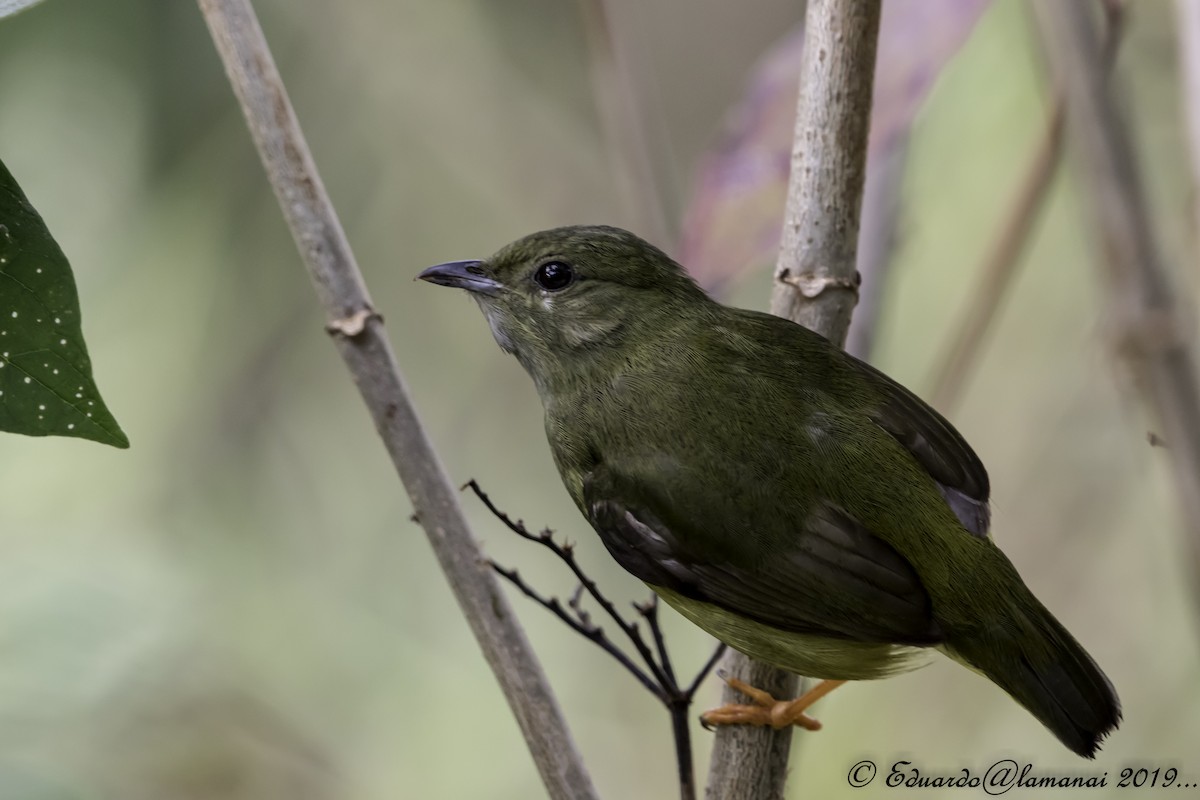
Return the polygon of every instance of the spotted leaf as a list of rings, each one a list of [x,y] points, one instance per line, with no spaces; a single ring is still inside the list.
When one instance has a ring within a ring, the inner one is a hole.
[[[82,437],[125,449],[129,441],[101,399],[93,379],[91,364],[82,334],[78,296],[68,260],[6,167],[0,162],[0,430],[38,436],[53,435]]]

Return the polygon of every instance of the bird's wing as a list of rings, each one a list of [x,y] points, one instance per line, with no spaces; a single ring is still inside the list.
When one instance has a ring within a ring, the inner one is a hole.
[[[844,410],[857,408],[899,443],[934,481],[949,506],[966,530],[980,537],[987,536],[990,523],[988,474],[978,456],[949,422],[920,398],[878,370],[841,350],[817,333],[775,316],[744,310],[731,310],[735,330],[770,348],[768,362],[781,365],[781,374],[792,376],[820,375],[819,388],[833,395],[832,402]],[[868,398],[868,406],[861,406],[862,398]]]
[[[878,391],[881,401],[867,414],[872,420],[900,443],[904,448],[934,480],[951,509],[966,529],[977,536],[986,536],[990,525],[989,493],[990,487],[987,472],[977,455],[952,425],[936,411],[911,392],[871,366],[847,355],[845,361]]]
[[[660,485],[661,470],[654,480],[641,479],[610,464],[600,464],[585,478],[583,492],[586,513],[612,555],[628,571],[648,583],[782,630],[860,641],[929,645],[942,638],[932,617],[929,598],[912,566],[891,547],[845,514],[828,505],[818,504],[798,519],[784,544],[755,545],[755,531],[737,530],[739,518],[697,496],[689,500],[676,495],[669,504],[658,497],[654,487]],[[720,544],[742,544],[734,552]]]

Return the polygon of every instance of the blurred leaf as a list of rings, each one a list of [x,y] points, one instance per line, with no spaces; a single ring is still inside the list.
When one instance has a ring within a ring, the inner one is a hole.
[[[747,270],[773,263],[779,246],[788,179],[804,31],[798,27],[774,47],[760,62],[741,101],[732,111],[718,143],[705,158],[683,224],[680,259],[706,288],[717,290]],[[959,49],[988,5],[990,0],[890,0],[884,3],[877,60],[867,170],[902,140],[939,72]]]
[[[101,399],[93,379],[91,366],[82,334],[78,298],[69,262],[5,166],[0,162],[0,429],[30,435],[56,435],[81,437],[122,448],[128,447],[128,440]]]
[[[0,0],[0,18],[10,16],[37,4],[43,0]]]

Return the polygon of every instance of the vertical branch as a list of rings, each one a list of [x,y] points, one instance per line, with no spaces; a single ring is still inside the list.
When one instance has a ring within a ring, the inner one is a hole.
[[[690,725],[689,712],[691,699],[680,696],[669,701],[667,705],[670,716],[674,743],[676,750],[676,760],[681,800],[696,800],[696,788],[690,734]]]
[[[468,528],[455,493],[411,403],[381,321],[376,314],[342,228],[320,178],[249,0],[199,0],[199,5],[243,111],[267,173],[329,321],[327,327],[360,392],[462,610],[515,715],[550,797],[558,799],[597,797],[537,659]]]
[[[857,295],[856,256],[880,8],[879,0],[809,0],[806,13],[806,37],[783,237],[770,310],[813,329],[840,345],[844,342]],[[744,726],[722,726],[716,734],[707,797],[746,800],[782,797],[791,732]],[[732,652],[726,667],[727,673],[780,697],[794,696],[798,684],[795,676]],[[724,702],[737,702],[740,698],[727,687]]]
[[[1109,292],[1109,314],[1118,349],[1161,428],[1179,497],[1195,588],[1200,591],[1200,395],[1190,329],[1178,308],[1175,290],[1153,226],[1129,129],[1115,97],[1114,81],[1106,81],[1102,46],[1091,4],[1060,2],[1033,2],[1046,52],[1059,74],[1067,100],[1069,129],[1100,247],[1096,256]]]
[[[806,18],[806,38],[784,228],[771,302],[771,311],[811,328],[840,346],[844,342],[857,295],[856,253],[863,185],[879,13],[879,1],[853,2],[846,0],[821,0],[809,3]]]
[[[776,731],[770,728],[735,725],[722,725],[717,728],[711,757],[706,800],[775,800],[782,797],[787,774],[792,731],[791,727]],[[724,674],[730,678],[737,678],[778,698],[797,697],[799,681],[796,675],[752,659],[737,651],[729,650],[723,665]],[[722,704],[745,702],[741,695],[726,686],[723,691]]]

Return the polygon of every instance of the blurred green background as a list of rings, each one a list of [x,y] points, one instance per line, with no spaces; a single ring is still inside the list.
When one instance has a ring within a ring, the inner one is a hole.
[[[124,452],[77,440],[3,437],[0,464],[0,800],[107,798],[381,800],[385,798],[527,798],[543,793],[515,724],[459,613],[349,379],[321,328],[323,321],[194,3],[153,0],[54,0],[0,23],[0,153],[73,262],[98,384],[133,444]],[[476,477],[504,509],[578,542],[581,561],[623,602],[646,594],[613,564],[563,492],[543,438],[538,400],[520,367],[496,348],[481,317],[467,298],[411,281],[423,265],[486,254],[527,231],[578,221],[637,225],[616,185],[593,99],[585,32],[577,4],[545,0],[339,3],[263,0],[256,4],[301,121],[391,335],[415,399],[455,482]],[[999,689],[943,658],[918,673],[840,690],[818,707],[825,731],[797,734],[790,791],[794,797],[877,796],[848,789],[845,772],[862,757],[952,774],[1009,756],[1047,771],[1108,771],[1110,788],[1124,765],[1176,766],[1200,782],[1200,655],[1196,612],[1166,460],[1146,443],[1147,423],[1114,356],[1076,184],[1061,174],[1019,277],[955,420],[991,469],[997,539],[1037,593],[1103,665],[1123,697],[1126,721],[1092,766],[1077,760]],[[1043,72],[1025,5],[996,0],[939,81],[914,126],[898,243],[874,361],[919,392],[958,319],[957,311],[1045,116]],[[770,0],[738,5],[714,0],[610,2],[671,214],[684,207],[699,162],[763,52],[803,16],[798,3]],[[604,797],[673,797],[676,793],[668,717],[615,663],[525,600],[513,597]],[[1191,295],[1195,268],[1170,2],[1133,4],[1120,68],[1163,237]],[[508,535],[470,498],[463,499],[488,552],[546,590],[566,595],[574,586],[547,554]],[[666,611],[676,665],[687,672],[701,663],[712,642]],[[726,300],[764,309],[770,286],[766,267],[737,284]],[[701,777],[711,737],[695,728]],[[717,700],[712,680],[699,704]]]

